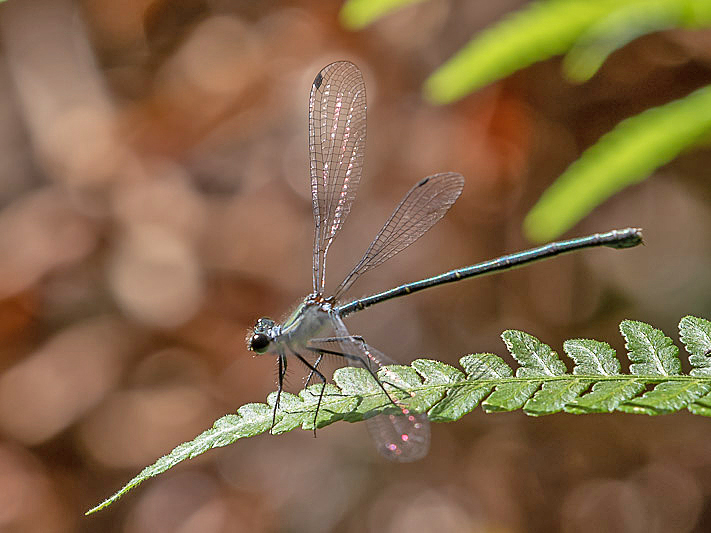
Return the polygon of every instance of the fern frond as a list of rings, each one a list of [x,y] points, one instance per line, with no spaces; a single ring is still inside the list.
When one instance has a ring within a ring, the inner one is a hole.
[[[524,229],[528,237],[535,241],[543,242],[554,238],[568,229],[608,197],[628,186],[643,180],[659,167],[675,158],[680,153],[694,144],[711,130],[711,84],[698,90],[681,99],[645,111],[623,121],[582,154],[544,193],[528,214],[524,222]]]
[[[534,63],[566,52],[592,23],[609,13],[618,3],[614,0],[601,0],[594,2],[582,2],[571,0],[538,1],[530,4],[480,33],[433,73],[425,82],[424,90],[426,98],[433,103],[442,104],[458,100],[473,91]]]
[[[425,83],[425,95],[431,102],[441,104],[452,102],[492,82],[532,64],[571,51],[566,63],[566,69],[571,79],[584,80],[592,76],[608,55],[628,42],[642,35],[663,29],[678,27],[695,28],[711,24],[711,8],[708,0],[598,0],[594,2],[582,2],[578,0],[549,0],[534,2],[480,33],[430,76]]]
[[[421,2],[424,0],[347,0],[343,5],[339,14],[340,20],[344,27],[354,30],[360,29],[391,12],[407,5]]]
[[[678,27],[695,28],[711,23],[711,5],[707,1],[651,0],[624,3],[604,17],[594,23],[582,33],[565,57],[563,67],[569,79],[579,82],[585,81],[592,77],[611,53],[640,36],[659,31]]]
[[[480,405],[485,412],[521,410],[530,415],[537,416],[563,412],[579,414],[617,411],[653,415],[675,412],[684,409],[699,415],[711,416],[711,322],[701,318],[687,316],[679,323],[680,337],[690,355],[689,360],[693,369],[689,375],[682,374],[678,348],[659,330],[642,322],[624,320],[620,326],[631,362],[629,374],[620,373],[621,365],[613,349],[606,343],[581,338],[564,342],[564,349],[574,362],[573,373],[568,373],[565,364],[551,348],[530,334],[513,330],[503,332],[502,337],[510,353],[520,364],[515,373],[500,357],[489,353],[468,355],[459,360],[463,371],[441,362],[418,358],[411,366],[392,365],[381,370],[380,379],[410,412],[427,412],[430,421],[447,422],[457,420]],[[252,403],[240,407],[237,412],[218,419],[212,427],[189,442],[184,443],[142,471],[111,497],[87,512],[93,513],[108,506],[142,482],[210,449],[230,444],[239,439],[268,432],[271,427],[276,394],[270,393],[266,404]],[[398,414],[379,385],[364,368],[340,368],[334,374],[335,385],[326,385],[316,425],[320,428],[342,419],[353,423],[381,413]],[[311,431],[322,385],[312,385],[296,395],[283,393],[272,433],[283,433],[299,427]]]

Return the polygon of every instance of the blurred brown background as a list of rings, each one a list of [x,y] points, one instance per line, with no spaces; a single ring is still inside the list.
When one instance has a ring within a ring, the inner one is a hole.
[[[434,425],[432,450],[424,461],[407,465],[388,464],[375,453],[363,424],[338,423],[320,431],[258,436],[206,454],[142,485],[109,509],[86,519],[81,514],[117,489],[143,467],[246,402],[263,400],[275,386],[275,360],[248,354],[243,337],[258,316],[281,318],[310,290],[312,229],[307,164],[307,97],[313,76],[331,60],[350,59],[363,69],[368,90],[369,134],[364,179],[352,214],[329,259],[329,287],[334,287],[354,263],[399,199],[417,179],[439,171],[460,171],[467,179],[463,195],[447,217],[415,246],[356,285],[350,294],[358,296],[529,246],[520,232],[522,218],[544,188],[587,147],[621,119],[711,83],[711,33],[678,31],[644,37],[614,55],[591,81],[578,87],[563,80],[558,59],[539,64],[450,106],[432,108],[420,98],[422,80],[479,30],[520,6],[520,2],[431,1],[403,10],[356,34],[337,24],[338,2],[125,1],[12,0],[0,6],[0,338],[0,531],[16,532],[465,531],[707,531],[711,529],[711,421],[683,413],[655,418],[627,415],[528,417],[520,413],[486,415],[478,410],[456,423]],[[597,209],[571,236],[633,225],[645,228],[646,247],[623,251],[594,250],[498,276],[445,287],[373,308],[349,320],[350,329],[402,363],[425,356],[453,363],[467,353],[489,351],[505,355],[499,332],[514,327],[533,333],[559,351],[566,337],[595,337],[625,351],[617,326],[623,317],[649,321],[677,339],[676,324],[686,314],[711,317],[709,150],[697,149]],[[303,374],[292,365],[290,389],[301,388]]]

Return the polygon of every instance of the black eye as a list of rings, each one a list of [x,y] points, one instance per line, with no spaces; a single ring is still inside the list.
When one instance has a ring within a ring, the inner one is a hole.
[[[269,344],[269,339],[266,334],[259,333],[252,336],[250,340],[250,349],[258,353],[264,352]]]

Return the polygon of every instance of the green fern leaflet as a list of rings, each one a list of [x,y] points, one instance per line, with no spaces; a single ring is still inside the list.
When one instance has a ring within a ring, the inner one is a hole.
[[[623,121],[584,152],[543,194],[524,220],[524,229],[528,237],[535,241],[543,242],[563,233],[605,200],[622,189],[646,179],[654,170],[671,161],[686,149],[702,141],[711,130],[711,84],[693,92],[685,97],[645,111]]]
[[[541,0],[530,2],[484,29],[434,72],[424,83],[424,96],[434,104],[450,103],[532,64],[562,55],[564,72],[571,81],[584,82],[593,76],[612,53],[643,35],[675,28],[695,29],[708,28],[711,24],[711,2],[707,0],[601,0],[584,2],[577,0]],[[644,180],[656,170],[690,148],[705,143],[711,130],[711,86],[707,85],[681,99],[641,113],[622,122],[592,146],[557,179],[528,214],[523,227],[527,237],[535,242],[544,242],[559,236],[611,196],[629,186]],[[348,0],[341,13],[345,25],[353,29],[360,28],[413,1],[409,0]]]
[[[413,412],[427,412],[430,420],[436,422],[450,422],[460,418],[480,405],[485,412],[511,411],[521,409],[528,415],[539,416],[562,412],[578,414],[620,412],[653,415],[666,414],[685,409],[697,415],[711,416],[711,321],[687,315],[679,324],[680,338],[689,354],[690,374],[682,373],[678,347],[661,331],[643,322],[625,320],[620,325],[630,360],[630,373],[622,373],[620,361],[608,343],[585,339],[568,340],[563,349],[575,364],[571,374],[565,364],[551,348],[530,334],[514,330],[503,331],[502,337],[510,353],[520,365],[515,371],[498,356],[489,353],[464,356],[460,361],[463,370],[434,360],[418,359],[409,366],[394,365],[383,369],[379,376],[394,395]],[[142,482],[208,450],[230,444],[239,439],[268,432],[271,428],[275,396],[272,392],[265,403],[251,403],[240,407],[237,412],[218,419],[213,426],[189,442],[184,443],[142,471],[114,495],[86,513],[90,514],[108,506]],[[320,428],[339,420],[354,422],[383,413],[396,414],[396,410],[375,381],[364,368],[341,368],[334,372],[335,385],[327,384],[316,424]],[[308,387],[296,395],[284,393],[272,432],[278,434],[300,427],[306,430],[313,430],[315,412],[321,384]],[[388,387],[396,379],[397,387]]]
[[[602,0],[583,2],[576,0],[548,0],[531,2],[478,34],[425,81],[424,94],[432,103],[441,104],[453,102],[482,87],[535,63],[559,55],[567,54],[564,64],[566,74],[575,81],[584,81],[591,78],[610,54],[636,38],[657,31],[679,27],[693,29],[708,27],[711,22],[711,4],[706,0]]]

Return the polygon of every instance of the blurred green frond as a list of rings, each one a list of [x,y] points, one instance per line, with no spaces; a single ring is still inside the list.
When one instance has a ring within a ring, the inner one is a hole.
[[[691,28],[711,23],[711,3],[686,2],[663,0],[649,0],[642,2],[638,1],[627,3],[621,3],[620,7],[612,11],[606,16],[594,22],[580,36],[565,57],[563,65],[565,72],[569,79],[579,82],[586,81],[592,77],[611,53],[637,38],[644,35],[658,31],[679,27]],[[706,7],[706,13],[696,8]]]
[[[565,64],[568,75],[575,80],[584,80],[593,75],[608,55],[628,42],[642,35],[663,29],[678,27],[695,28],[711,24],[711,3],[707,0],[598,0],[594,2],[575,0],[549,0],[532,3],[482,32],[431,75],[425,83],[425,96],[434,103],[443,104],[462,98],[471,92],[533,63],[570,52]]]
[[[625,320],[620,325],[631,363],[629,374],[623,374],[616,353],[607,343],[585,339],[568,340],[563,349],[574,362],[573,373],[568,373],[565,364],[551,348],[529,334],[514,330],[504,331],[502,337],[510,353],[520,365],[515,371],[500,358],[492,354],[467,355],[460,360],[463,371],[441,362],[419,359],[410,366],[389,366],[380,372],[380,378],[388,388],[394,378],[398,386],[390,390],[410,412],[427,412],[430,420],[437,422],[455,421],[480,405],[486,413],[522,409],[527,415],[538,416],[562,412],[578,414],[620,412],[654,415],[669,413],[685,409],[698,415],[711,416],[711,322],[687,315],[679,324],[680,337],[686,348],[692,368],[690,374],[682,374],[678,348],[659,330],[642,322]],[[93,513],[110,505],[142,482],[210,449],[230,444],[241,438],[268,432],[283,433],[299,427],[312,431],[321,384],[303,389],[298,395],[283,393],[275,424],[271,427],[276,394],[271,392],[266,404],[254,403],[242,406],[233,414],[218,419],[212,427],[189,442],[184,443],[142,471],[114,495],[86,513]],[[398,414],[373,377],[363,368],[340,368],[334,374],[335,385],[326,385],[316,425],[320,428],[342,419],[353,423],[381,413]]]
[[[443,104],[462,98],[473,91],[531,64],[566,52],[592,23],[609,13],[618,2],[611,0],[601,0],[593,2],[584,2],[568,0],[556,0],[545,2],[533,2],[521,10],[510,15],[497,24],[484,30],[441,66],[426,80],[424,89],[426,98],[434,103]]]
[[[339,15],[341,22],[344,27],[354,30],[360,29],[366,26],[372,22],[391,12],[407,5],[417,3],[424,0],[347,0],[344,4]]]
[[[603,201],[623,188],[643,180],[659,167],[670,161],[711,131],[711,86],[706,86],[685,97],[662,106],[650,109],[623,121],[582,154],[580,158],[572,164],[542,196],[524,221],[524,231],[530,239],[541,242],[554,238],[568,229]]]
[[[431,102],[439,104],[449,103],[531,64],[558,55],[566,54],[563,65],[568,78],[582,82],[592,77],[611,53],[640,36],[669,28],[698,28],[711,25],[711,0],[541,0],[533,2],[494,25],[484,30],[431,75],[425,82],[424,93]],[[711,131],[711,91],[706,87],[680,100],[640,114],[623,122],[582,155],[543,196],[527,217],[524,230],[532,240],[540,242],[557,237],[610,196],[629,185],[640,181]],[[369,16],[358,19],[366,24],[403,3],[397,0],[369,2],[355,0],[346,3],[342,12],[368,12]]]

